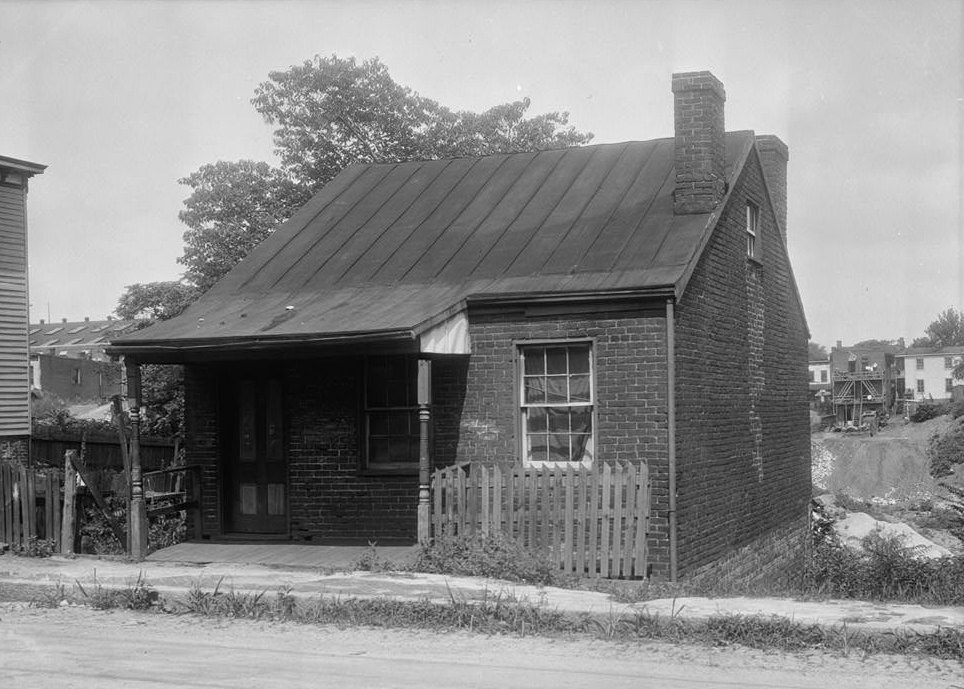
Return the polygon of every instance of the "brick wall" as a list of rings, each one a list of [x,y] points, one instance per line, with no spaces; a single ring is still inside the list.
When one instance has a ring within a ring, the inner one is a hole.
[[[29,437],[23,436],[9,436],[0,439],[0,459],[23,465],[28,463],[29,447]]]
[[[558,340],[592,338],[594,345],[596,410],[596,460],[647,462],[651,471],[653,515],[648,546],[654,574],[665,576],[668,572],[668,467],[666,419],[665,311],[605,314],[589,306],[587,312],[568,315],[542,315],[538,311],[470,312],[470,331],[473,353],[468,362],[457,455],[460,461],[513,464],[520,462],[520,444],[518,438],[518,400],[515,367],[516,343],[521,340]]]
[[[362,358],[355,357],[294,361],[278,364],[277,371],[285,383],[285,430],[288,467],[288,499],[290,534],[294,539],[328,542],[414,542],[416,535],[417,475],[413,473],[400,476],[364,475],[360,472],[361,433],[359,412],[362,383]],[[222,377],[232,377],[231,369],[188,365],[185,370],[187,462],[202,465],[203,528],[206,535],[217,536],[225,529],[222,489],[223,475],[217,461],[221,444],[218,427],[218,384]],[[433,393],[434,409],[433,460],[438,465],[454,463],[466,367],[465,357],[438,357],[433,363]]]
[[[713,562],[721,562],[778,530],[805,523],[810,487],[807,381],[807,333],[793,290],[788,258],[763,190],[762,169],[752,154],[679,305],[677,319],[677,425],[679,576],[689,576]],[[747,260],[745,213],[747,199],[759,206],[758,262]]]
[[[44,392],[54,394],[68,402],[79,401],[96,401],[105,400],[116,394],[121,394],[121,365],[116,363],[50,355],[39,355],[32,365],[40,366],[40,387]]]

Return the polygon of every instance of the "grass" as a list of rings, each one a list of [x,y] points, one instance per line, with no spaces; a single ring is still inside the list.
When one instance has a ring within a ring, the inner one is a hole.
[[[281,589],[275,594],[226,591],[217,586],[212,592],[195,588],[173,607],[176,611],[207,616],[341,626],[420,629],[441,632],[460,630],[488,635],[503,634],[519,636],[582,637],[627,643],[657,641],[723,647],[732,645],[788,652],[819,651],[846,654],[857,652],[865,654],[891,653],[917,655],[964,661],[964,629],[940,628],[932,633],[901,632],[876,633],[849,628],[845,625],[830,627],[800,623],[787,618],[728,614],[702,619],[687,619],[681,607],[664,616],[643,610],[630,614],[599,616],[564,614],[541,603],[519,600],[499,593],[469,602],[451,594],[447,602],[320,596],[309,600],[297,599],[289,589]]]
[[[286,586],[272,593],[225,590],[221,581],[210,591],[196,585],[183,596],[163,600],[141,575],[124,587],[104,587],[98,581],[85,585],[77,581],[69,592],[63,583],[48,589],[32,601],[34,606],[51,608],[67,605],[85,605],[98,610],[123,609],[235,619],[262,620],[305,624],[424,630],[443,632],[459,630],[488,635],[592,638],[624,643],[667,642],[723,647],[732,645],[789,652],[817,651],[845,654],[857,652],[865,654],[888,653],[920,655],[964,661],[964,629],[940,628],[931,633],[897,631],[885,633],[863,631],[843,625],[831,627],[800,623],[788,618],[725,614],[703,619],[687,618],[681,605],[665,616],[642,609],[632,613],[611,613],[607,615],[567,614],[549,607],[544,601],[532,602],[501,593],[486,593],[481,600],[467,600],[450,592],[447,601],[319,596],[310,599],[298,597]]]

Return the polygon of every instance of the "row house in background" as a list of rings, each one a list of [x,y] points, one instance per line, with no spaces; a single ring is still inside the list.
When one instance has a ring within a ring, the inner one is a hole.
[[[122,393],[122,365],[111,360],[104,351],[107,344],[112,338],[134,331],[143,325],[141,321],[109,319],[92,321],[87,317],[82,321],[46,322],[42,320],[30,326],[29,332],[31,387],[36,394],[53,395],[65,402],[106,402],[111,396]]]
[[[28,182],[35,175],[42,174],[46,166],[0,155],[0,456],[6,458],[25,459],[28,453],[30,429],[30,385],[28,339],[29,308],[28,295],[27,228],[27,204]]]
[[[938,402],[962,398],[964,394],[964,379],[954,376],[953,369],[964,360],[964,347],[929,348],[911,347],[898,355],[898,366],[903,372],[903,396],[909,406],[924,402]]]
[[[821,360],[809,360],[808,365],[810,404],[812,409],[823,412],[832,407],[831,367],[829,358]]]
[[[829,363],[832,386],[832,397],[833,411],[837,424],[859,423],[862,415],[870,411],[889,415],[894,412],[897,395],[897,369],[895,355],[899,348],[895,345],[875,344],[844,347],[840,340],[831,350]]]

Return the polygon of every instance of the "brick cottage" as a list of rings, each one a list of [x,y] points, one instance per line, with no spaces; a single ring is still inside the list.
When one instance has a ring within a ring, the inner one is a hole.
[[[647,463],[653,486],[648,551],[652,576],[663,578],[777,577],[794,565],[805,548],[810,487],[806,324],[786,248],[786,146],[776,137],[724,131],[724,86],[708,71],[673,75],[676,138],[470,158],[349,166],[181,316],[113,341],[112,353],[125,356],[134,375],[141,362],[185,365],[187,462],[202,465],[202,527],[204,537],[267,536],[313,542],[414,542],[419,532],[420,441],[429,448],[422,472],[456,463],[550,466],[619,461]]]

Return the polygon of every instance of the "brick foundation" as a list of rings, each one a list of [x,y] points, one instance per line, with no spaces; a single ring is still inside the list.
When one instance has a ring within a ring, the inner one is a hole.
[[[713,586],[738,590],[745,586],[783,584],[796,581],[802,576],[809,551],[810,537],[808,517],[804,516],[754,539],[745,545],[713,562],[700,567],[683,579],[696,587]]]

